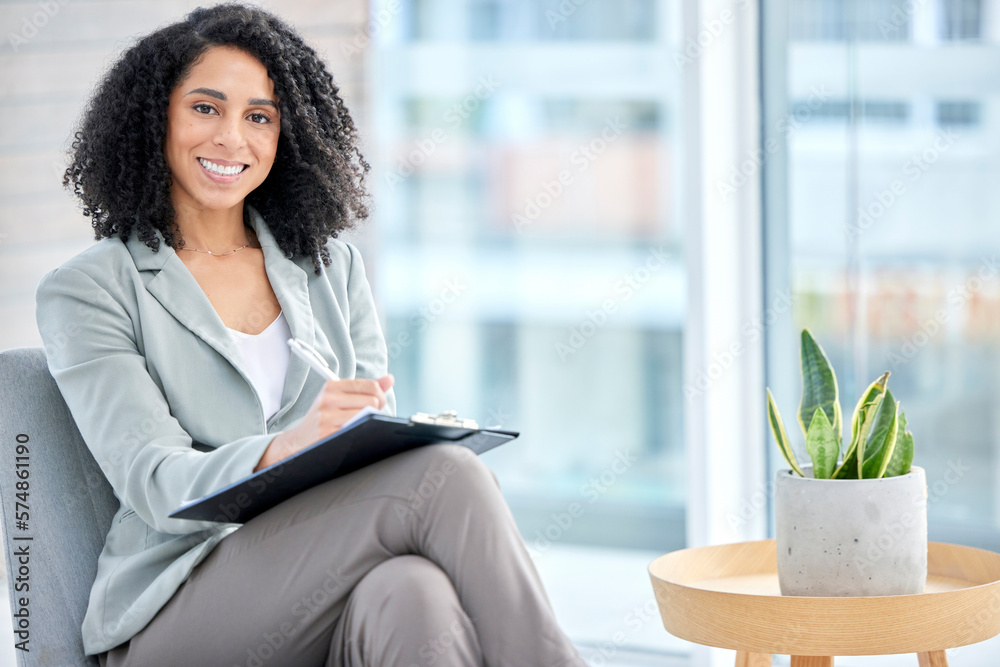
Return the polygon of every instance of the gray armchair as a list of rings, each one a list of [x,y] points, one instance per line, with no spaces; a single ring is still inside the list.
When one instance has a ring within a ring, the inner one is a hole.
[[[40,348],[22,348],[0,352],[0,508],[2,512],[3,539],[16,642],[23,640],[18,634],[20,598],[28,597],[29,652],[16,651],[19,667],[84,665],[98,667],[98,659],[84,655],[81,627],[104,539],[119,503],[105,477],[85,445],[47,367],[44,351]],[[20,481],[27,481],[27,508],[17,505]],[[17,462],[26,463],[27,478],[18,478]],[[29,584],[30,590],[15,591],[17,584]],[[18,454],[19,444],[25,444],[28,453]],[[22,565],[24,549],[28,550],[27,563]]]

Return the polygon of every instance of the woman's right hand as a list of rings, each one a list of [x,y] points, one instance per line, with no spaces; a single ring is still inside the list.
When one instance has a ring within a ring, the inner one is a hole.
[[[326,382],[305,416],[296,426],[280,433],[271,441],[254,470],[256,472],[282,460],[338,431],[349,419],[367,405],[380,410],[386,405],[385,393],[393,386],[394,378],[390,373],[377,380],[361,379],[330,381]]]

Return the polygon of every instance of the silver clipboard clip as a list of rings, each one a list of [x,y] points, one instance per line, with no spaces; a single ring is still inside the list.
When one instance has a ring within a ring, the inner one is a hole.
[[[457,415],[457,411],[449,410],[436,415],[419,412],[413,415],[410,419],[411,422],[416,423],[436,425],[471,429],[478,430],[479,426],[475,420],[460,418]]]

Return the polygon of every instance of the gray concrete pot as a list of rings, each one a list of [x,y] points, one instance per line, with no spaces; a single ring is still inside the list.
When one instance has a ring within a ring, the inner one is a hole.
[[[914,466],[907,475],[879,479],[841,480],[812,479],[812,467],[802,467],[808,477],[801,477],[787,469],[777,472],[775,496],[777,550],[779,583],[782,595],[839,597],[914,594],[923,592],[927,574],[927,489],[924,469]]]

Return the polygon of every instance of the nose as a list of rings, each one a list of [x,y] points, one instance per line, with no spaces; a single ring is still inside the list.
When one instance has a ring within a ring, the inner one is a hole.
[[[217,127],[217,132],[214,141],[217,145],[222,146],[230,150],[236,150],[243,147],[245,140],[244,129],[241,118],[237,115],[231,115],[221,119]]]

